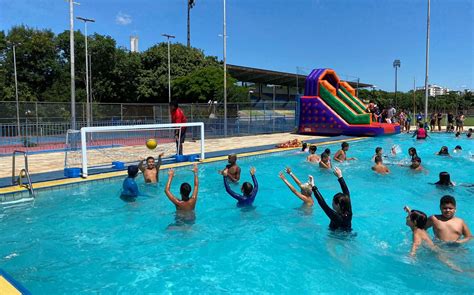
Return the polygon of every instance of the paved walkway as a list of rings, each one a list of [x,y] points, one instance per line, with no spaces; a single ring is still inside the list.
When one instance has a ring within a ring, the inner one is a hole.
[[[251,136],[208,139],[205,142],[205,153],[212,152],[269,145],[273,145],[297,138],[303,141],[307,141],[327,138],[323,136],[311,136],[287,133],[277,133],[275,134],[264,134]],[[151,152],[144,145],[138,146],[132,146],[104,149],[89,150],[89,162],[104,160],[104,157],[126,162],[131,161],[137,161],[150,155],[155,155],[157,151]],[[49,153],[29,154],[28,159],[29,170],[32,175],[40,173],[55,171],[62,171],[64,168],[65,152],[53,152]],[[0,178],[11,177],[12,165],[12,159],[10,156],[0,157]],[[200,141],[186,141],[183,148],[186,154],[194,154],[200,152]],[[23,160],[20,154],[17,158],[17,175],[23,166]],[[79,154],[71,155],[72,160],[80,161]],[[160,146],[156,149],[160,152]],[[165,154],[165,157],[170,155]]]

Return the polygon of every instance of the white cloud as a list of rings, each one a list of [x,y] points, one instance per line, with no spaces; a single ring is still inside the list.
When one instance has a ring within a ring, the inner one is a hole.
[[[132,19],[130,15],[125,14],[121,12],[119,12],[116,17],[116,23],[120,25],[127,25],[131,23],[132,21]]]

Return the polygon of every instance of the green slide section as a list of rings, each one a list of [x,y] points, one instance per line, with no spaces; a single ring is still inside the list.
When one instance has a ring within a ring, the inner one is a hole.
[[[364,112],[365,113],[366,106],[357,98],[352,95],[349,91],[342,86],[338,87],[343,90],[343,92],[359,106]]]
[[[352,110],[354,110],[355,113],[360,114],[364,114],[365,112],[361,110],[359,106],[358,105],[354,103],[354,101],[347,96],[344,92],[339,89],[337,92],[338,97],[342,99],[348,106],[350,106]]]
[[[324,101],[327,104],[338,114],[349,124],[370,124],[370,114],[357,114],[349,108],[337,97],[330,93],[330,91],[325,88],[322,84],[320,84],[319,91],[320,96]]]

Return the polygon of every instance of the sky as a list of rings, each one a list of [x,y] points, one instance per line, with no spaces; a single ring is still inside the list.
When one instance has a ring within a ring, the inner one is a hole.
[[[424,86],[427,10],[427,0],[227,0],[227,63],[271,70],[305,74],[316,68],[333,68],[342,79],[355,80],[376,85],[378,89],[393,91],[395,82],[394,60],[399,59],[402,65],[398,70],[398,89],[402,91],[412,90],[415,78],[417,86]],[[187,0],[75,0],[81,4],[74,6],[74,15],[95,19],[96,23],[87,25],[89,34],[96,32],[113,37],[119,46],[130,48],[130,35],[138,35],[140,52],[166,39],[160,35],[165,33],[177,36],[174,42],[186,43]],[[474,0],[431,0],[431,18],[429,78],[430,84],[436,84],[456,90],[474,89]],[[50,29],[57,34],[69,29],[69,3],[64,0],[0,0],[0,30],[8,31],[12,26],[21,24],[40,29]],[[223,0],[195,0],[196,4],[191,13],[191,45],[201,49],[207,54],[223,58],[223,41],[221,36],[223,29]],[[75,29],[84,30],[83,22],[75,21]]]

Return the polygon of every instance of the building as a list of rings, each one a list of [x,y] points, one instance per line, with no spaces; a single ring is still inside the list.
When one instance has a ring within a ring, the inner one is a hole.
[[[446,94],[451,91],[448,88],[433,84],[429,84],[428,87],[428,95],[433,97]],[[421,87],[417,87],[416,90],[419,91],[425,91],[425,87],[423,86]]]
[[[130,39],[130,51],[133,52],[139,52],[138,45],[138,36],[131,36]]]
[[[239,84],[246,86],[252,89],[249,97],[254,100],[261,101],[266,101],[275,99],[277,101],[293,101],[296,96],[303,94],[304,90],[306,75],[255,68],[237,65],[227,64],[227,70],[230,75],[237,80]],[[365,83],[352,81],[347,81],[353,88],[358,89],[372,87],[373,85]]]

